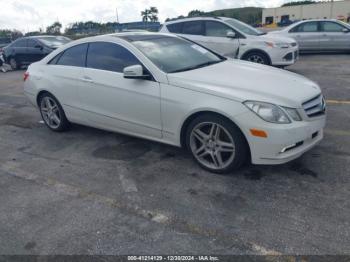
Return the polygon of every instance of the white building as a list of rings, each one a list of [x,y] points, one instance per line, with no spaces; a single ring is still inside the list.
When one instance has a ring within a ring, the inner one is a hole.
[[[279,23],[280,22],[289,20],[293,21],[297,20],[314,19],[329,19],[329,18],[342,20],[346,22],[350,22],[350,0],[344,0],[342,1],[337,1],[319,2],[314,4],[291,6],[282,7],[274,8],[267,8],[263,10],[262,23],[265,24]]]

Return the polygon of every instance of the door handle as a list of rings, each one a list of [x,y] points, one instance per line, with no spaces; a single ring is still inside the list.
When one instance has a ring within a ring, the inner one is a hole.
[[[86,77],[81,78],[80,80],[84,82],[91,83],[93,83],[93,80],[91,78],[84,76]]]

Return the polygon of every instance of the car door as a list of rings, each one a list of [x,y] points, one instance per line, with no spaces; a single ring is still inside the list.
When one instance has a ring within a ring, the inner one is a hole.
[[[350,48],[350,34],[348,29],[344,26],[336,22],[330,21],[322,21],[321,24],[321,31],[320,46],[321,50],[349,50]]]
[[[67,49],[52,59],[45,68],[45,77],[42,79],[48,79],[46,84],[59,101],[63,107],[69,120],[79,123],[85,123],[85,114],[82,110],[81,102],[79,98],[78,91],[79,87],[82,85],[83,73],[83,69],[85,66],[86,56],[88,44],[79,44]]]
[[[157,138],[161,138],[160,91],[160,84],[154,80],[130,79],[123,78],[123,69],[128,66],[142,64],[129,50],[122,46],[114,43],[104,42],[94,42],[89,44],[86,66],[84,70],[84,79],[85,83],[81,86],[79,94],[85,110],[87,114],[88,121],[93,123],[97,126],[117,131]]]
[[[222,55],[231,57],[235,57],[239,47],[239,42],[238,38],[226,37],[229,32],[235,33],[233,29],[226,25],[220,22],[214,21],[204,21],[205,31],[205,37],[202,41],[206,47],[213,50]]]
[[[7,57],[11,57],[10,56],[15,58],[18,64],[26,63],[27,61],[27,56],[26,58],[27,52],[27,40],[25,39],[18,39],[20,40],[16,40],[10,47],[9,53],[6,54]]]
[[[190,40],[200,44],[206,47],[207,47],[208,43],[207,42],[206,36],[204,36],[204,21],[200,20],[196,20],[194,21],[182,22],[182,26],[180,36],[187,38]]]
[[[28,39],[27,42],[27,52],[28,62],[32,63],[40,60],[44,57],[43,52],[44,47],[43,46],[41,43],[34,39]]]
[[[311,21],[309,22],[305,22],[295,26],[295,27],[290,30],[288,35],[293,38],[297,41],[299,45],[299,49],[305,51],[315,51],[320,50],[320,37],[319,22],[315,21]]]

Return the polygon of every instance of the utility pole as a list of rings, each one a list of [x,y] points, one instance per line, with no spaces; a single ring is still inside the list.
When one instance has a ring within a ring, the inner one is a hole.
[[[119,25],[119,18],[118,13],[118,9],[116,7],[116,12],[117,22]]]
[[[331,0],[331,4],[330,15],[330,19],[334,18],[333,17],[334,2],[334,0]]]

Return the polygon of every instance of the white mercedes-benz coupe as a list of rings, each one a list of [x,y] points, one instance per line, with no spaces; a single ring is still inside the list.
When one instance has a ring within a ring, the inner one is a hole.
[[[297,158],[318,143],[323,137],[323,129],[325,125],[325,101],[317,84],[299,75],[275,68],[248,62],[228,59],[194,43],[173,35],[154,33],[124,33],[87,38],[72,42],[56,50],[42,60],[30,66],[24,76],[24,90],[30,101],[39,108],[42,117],[48,128],[54,131],[65,131],[71,123],[76,123],[188,148],[197,162],[204,168],[213,172],[224,173],[240,167],[248,159],[254,164],[281,164]]]

